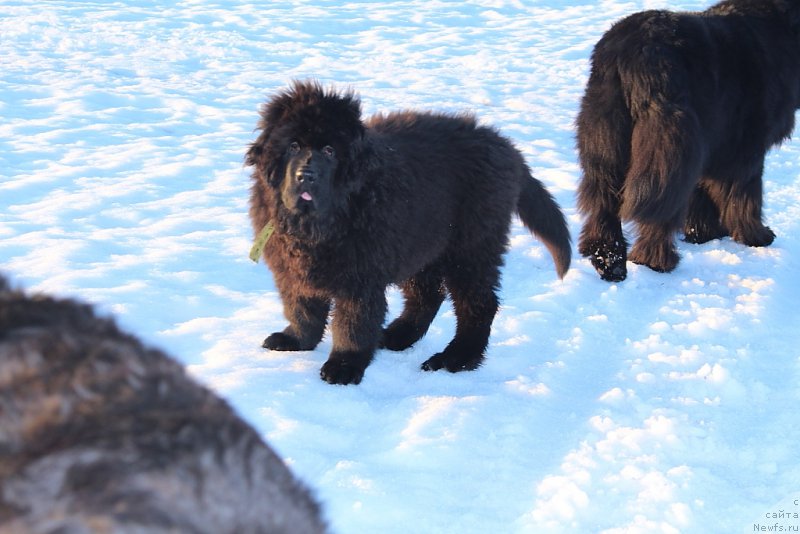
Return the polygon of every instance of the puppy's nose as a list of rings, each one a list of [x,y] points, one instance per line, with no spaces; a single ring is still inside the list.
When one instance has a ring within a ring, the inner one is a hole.
[[[296,173],[296,180],[301,183],[304,182],[313,183],[316,178],[316,173],[312,168],[304,166],[298,169]]]

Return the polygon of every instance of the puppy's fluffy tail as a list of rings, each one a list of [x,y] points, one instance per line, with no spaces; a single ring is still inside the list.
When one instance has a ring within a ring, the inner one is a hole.
[[[558,277],[563,278],[569,268],[571,259],[571,239],[565,218],[557,203],[541,182],[528,173],[523,185],[518,201],[517,212],[524,225],[540,240],[544,243],[554,260]]]

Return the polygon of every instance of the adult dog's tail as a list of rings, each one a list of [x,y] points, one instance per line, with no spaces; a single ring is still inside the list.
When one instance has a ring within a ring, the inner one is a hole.
[[[666,103],[642,111],[634,120],[631,138],[631,158],[622,194],[621,216],[625,219],[648,223],[671,223],[678,225],[681,220],[682,210],[696,185],[701,170],[703,145],[701,140],[699,119],[692,110],[677,103]]]
[[[517,212],[524,225],[539,239],[543,242],[553,257],[558,275],[562,279],[569,268],[571,259],[571,245],[569,231],[562,211],[552,196],[539,180],[528,174],[523,183],[517,206]]]
[[[620,67],[619,90],[628,94],[628,109],[631,119],[630,142],[630,158],[623,189],[620,214],[622,218],[648,224],[671,224],[679,227],[682,221],[683,211],[702,171],[705,148],[700,120],[691,99],[692,75],[687,69],[684,54],[675,43],[675,21],[668,15],[658,12],[643,17],[652,29],[654,45],[643,46],[641,51],[628,59],[627,69]]]
[[[594,215],[589,225],[608,225],[607,216],[648,224],[678,224],[701,169],[704,149],[700,121],[691,103],[692,74],[686,68],[687,61],[678,45],[682,37],[676,35],[675,15],[664,11],[647,11],[632,15],[615,24],[597,44],[592,54],[592,67],[577,122],[577,138],[583,177],[578,188],[578,207],[583,213]],[[603,232],[603,228],[590,228],[590,235]]]

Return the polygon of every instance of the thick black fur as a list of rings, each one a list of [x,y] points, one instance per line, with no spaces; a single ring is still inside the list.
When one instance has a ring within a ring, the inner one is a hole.
[[[186,533],[319,534],[328,531],[315,500],[253,428],[236,415],[226,402],[190,378],[179,364],[161,352],[145,347],[138,339],[121,331],[113,320],[100,317],[86,304],[13,290],[0,275],[0,532],[5,534],[110,532],[119,533]]]
[[[747,246],[768,246],[775,234],[762,223],[762,174],[766,150],[787,138],[794,128],[794,113],[800,104],[800,0],[726,0],[701,13],[641,12],[618,21],[598,42],[592,56],[592,68],[577,121],[577,142],[584,174],[578,189],[578,207],[586,218],[579,242],[579,253],[589,258],[603,280],[620,281],[626,277],[627,244],[620,220],[636,222],[639,236],[631,251],[630,260],[664,273],[673,270],[679,261],[673,235],[682,228],[687,242],[701,243],[727,235]]]
[[[473,116],[402,112],[361,120],[360,101],[352,94],[326,90],[314,82],[296,82],[290,89],[273,97],[262,110],[259,136],[247,154],[246,162],[254,167],[250,214],[256,233],[272,220],[277,229],[263,252],[280,292],[289,326],[265,339],[264,347],[274,350],[310,350],[320,342],[332,307],[333,349],[320,374],[326,382],[340,384],[359,383],[378,346],[402,351],[423,337],[447,294],[452,298],[457,316],[457,333],[445,350],[424,362],[423,370],[446,369],[453,372],[480,366],[498,305],[496,293],[512,214],[517,212],[525,224],[546,244],[554,258],[559,276],[564,276],[570,261],[570,239],[562,212],[540,182],[533,178],[521,154],[492,128],[477,125]],[[385,290],[392,282],[400,285],[406,301],[403,313],[383,330],[386,309]]]

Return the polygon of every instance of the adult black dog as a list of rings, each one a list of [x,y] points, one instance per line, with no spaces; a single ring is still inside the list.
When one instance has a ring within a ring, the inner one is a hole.
[[[72,301],[25,294],[11,289],[0,275],[0,532],[7,534],[117,532],[155,533],[160,532],[203,533],[321,534],[327,530],[315,501],[279,458],[261,439],[256,431],[239,418],[228,404],[191,379],[179,364],[161,352],[144,347],[139,340],[119,330],[114,321],[97,316],[90,306]]]
[[[269,224],[275,229],[263,252],[281,296],[289,327],[266,338],[263,347],[274,350],[311,350],[320,342],[332,304],[333,349],[320,374],[326,382],[340,384],[359,383],[377,348],[404,350],[423,337],[447,293],[452,297],[457,318],[457,333],[445,350],[424,362],[423,370],[447,369],[452,372],[477,368],[482,361],[498,305],[496,292],[512,214],[516,211],[522,220],[549,248],[561,277],[570,263],[570,240],[562,212],[540,182],[533,178],[521,154],[492,128],[477,125],[473,116],[402,112],[361,121],[360,102],[353,94],[326,90],[314,82],[296,82],[290,89],[274,96],[262,110],[259,136],[247,154],[246,162],[254,167],[250,215],[257,234]],[[402,314],[382,331],[386,310],[385,290],[389,284],[399,283],[406,300]]]
[[[772,243],[775,234],[762,223],[762,174],[766,151],[790,136],[800,99],[800,0],[726,0],[701,13],[641,12],[617,22],[598,42],[592,56],[592,68],[577,121],[577,141],[584,174],[578,189],[578,207],[586,218],[579,242],[580,254],[587,256],[604,280],[617,281],[625,279],[627,246],[620,220],[636,221],[639,235],[630,253],[630,260],[661,272],[673,271],[679,260],[673,235],[682,228],[687,242],[701,243],[728,235],[747,246],[766,246]]]

